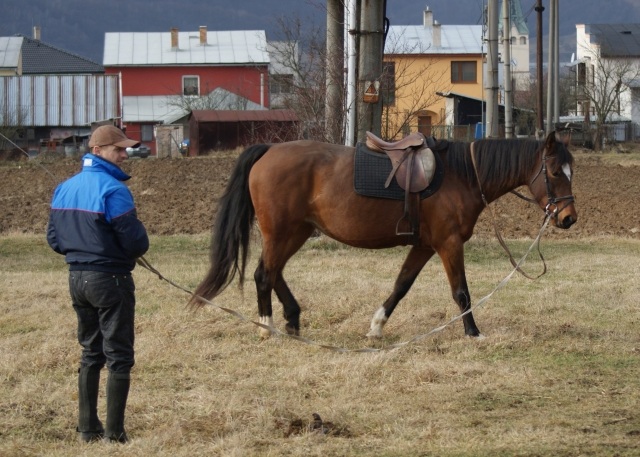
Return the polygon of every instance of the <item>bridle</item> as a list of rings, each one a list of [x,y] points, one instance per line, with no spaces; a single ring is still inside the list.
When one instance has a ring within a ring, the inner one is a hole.
[[[543,232],[552,217],[558,223],[558,215],[568,205],[575,201],[575,197],[571,195],[560,197],[556,197],[552,191],[547,172],[547,167],[546,162],[549,157],[546,154],[546,147],[542,146],[542,152],[541,167],[529,184],[530,188],[541,173],[544,175],[545,184],[547,196],[547,204],[545,207],[545,219],[537,239],[536,243],[538,247],[538,254],[543,264],[543,271],[535,277],[530,276],[524,271],[520,267],[514,258],[499,232],[497,227],[495,213],[491,212],[493,221],[494,231],[500,244],[509,256],[509,260],[516,270],[529,279],[537,279],[546,273],[547,269],[546,263],[539,247],[539,242]],[[470,143],[470,153],[473,166],[480,190],[481,197],[486,207],[491,208],[482,189],[481,181],[478,172],[476,161],[474,143]],[[511,193],[528,202],[538,204],[536,200],[526,196],[512,189]],[[558,203],[566,200],[566,204],[560,209]]]
[[[549,217],[554,219],[558,223],[558,215],[562,210],[575,201],[575,197],[572,194],[560,197],[556,197],[552,191],[551,186],[547,172],[547,167],[546,163],[549,158],[546,154],[546,147],[543,146],[542,151],[541,167],[528,186],[531,187],[536,180],[541,174],[544,176],[547,198],[547,203],[545,207],[545,214]],[[533,203],[538,203],[533,199],[525,196],[514,190],[510,192],[526,201]],[[564,202],[564,203],[560,208],[560,202]]]

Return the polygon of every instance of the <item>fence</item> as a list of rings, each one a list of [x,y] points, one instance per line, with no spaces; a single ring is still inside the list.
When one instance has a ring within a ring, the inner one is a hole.
[[[604,143],[640,142],[640,124],[629,122],[609,124],[600,126],[599,136]],[[429,134],[438,139],[444,139],[470,142],[482,137],[482,132],[474,125],[431,125]],[[596,136],[596,126],[592,124],[588,130],[579,124],[580,129],[572,134],[572,143],[592,147],[593,145],[592,141]],[[498,128],[499,132],[499,138],[504,138],[504,125],[500,124]]]

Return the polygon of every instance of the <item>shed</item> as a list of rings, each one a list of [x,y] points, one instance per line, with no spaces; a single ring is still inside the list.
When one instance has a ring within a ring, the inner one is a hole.
[[[189,117],[190,143],[189,155],[198,155],[210,150],[229,150],[255,143],[265,143],[291,141],[300,138],[298,117],[293,110],[193,110]]]

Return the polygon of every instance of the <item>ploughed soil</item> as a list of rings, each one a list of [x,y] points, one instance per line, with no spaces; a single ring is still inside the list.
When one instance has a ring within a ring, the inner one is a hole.
[[[122,168],[133,177],[128,183],[136,201],[139,216],[151,234],[163,235],[176,234],[196,234],[210,231],[218,200],[224,189],[238,153],[230,152],[195,158],[133,159],[126,161]],[[548,239],[608,236],[640,238],[640,144],[625,144],[603,153],[572,148],[575,159],[573,186],[579,218],[578,222],[569,230],[561,230],[550,226],[545,235]],[[0,160],[0,234],[25,233],[45,233],[51,196],[56,184],[78,172],[80,168],[80,159],[52,156],[29,159],[18,155]],[[537,207],[509,194],[492,204],[498,229],[504,238],[535,238],[543,221],[543,212]],[[486,209],[476,227],[475,234],[480,237],[495,237],[492,213]]]

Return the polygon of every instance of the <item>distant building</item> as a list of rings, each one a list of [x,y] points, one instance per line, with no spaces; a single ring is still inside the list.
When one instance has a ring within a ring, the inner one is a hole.
[[[613,105],[606,122],[613,122],[620,125],[627,122],[629,128],[616,128],[610,139],[620,141],[640,138],[640,24],[576,24],[576,59],[571,65],[576,70],[576,115],[582,118],[591,118],[597,114],[587,94],[598,96],[602,94],[611,98]]]
[[[445,136],[441,132],[445,125],[475,124],[482,121],[482,105],[474,106],[469,109],[457,106],[452,110],[447,110],[447,100],[442,94],[455,94],[481,100],[483,92],[483,56],[482,25],[443,25],[434,20],[432,11],[428,7],[423,11],[423,25],[390,26],[385,44],[383,70],[380,90],[383,106],[382,134],[389,139],[400,137],[417,130],[427,135]]]
[[[510,21],[511,25],[510,36],[510,42],[511,70],[515,85],[512,90],[527,90],[530,79],[530,41],[529,30],[522,11],[521,0],[511,0],[509,4],[510,8]],[[499,28],[502,37],[503,24],[502,5],[502,1],[500,1]],[[499,52],[504,55],[503,49],[505,44],[501,39],[499,45]]]
[[[428,6],[423,13],[423,25],[391,26],[386,39],[380,93],[384,107],[382,125],[383,135],[389,139],[399,137],[415,131],[440,137],[467,139],[471,135],[476,135],[472,128],[484,121],[485,61],[487,51],[484,25],[453,25],[441,24],[434,19],[433,13]],[[511,54],[511,67],[515,90],[528,89],[529,77],[529,33],[519,0],[512,0],[511,5],[511,38],[509,43]],[[499,76],[502,101],[504,95],[504,75],[500,64]],[[499,51],[502,57],[505,43],[500,40]],[[501,18],[499,28],[503,30]]]
[[[34,38],[19,35],[8,37],[0,37],[0,127],[12,133],[12,141],[25,149],[34,149],[42,151],[62,151],[65,144],[71,143],[76,150],[86,147],[86,139],[91,131],[91,124],[116,119],[119,115],[118,76],[105,76],[103,65],[40,41],[40,27],[34,27]],[[4,148],[13,146],[4,144]]]
[[[183,129],[174,129],[166,147],[171,148],[189,137],[187,116],[193,110],[265,110],[269,108],[269,59],[265,32],[261,30],[235,31],[209,31],[204,25],[196,31],[181,32],[174,28],[167,32],[114,32],[105,34],[105,41],[103,63],[106,73],[120,75],[122,90],[122,119],[129,136],[149,145],[153,154],[160,145],[156,144],[156,130],[162,125],[179,124]]]

